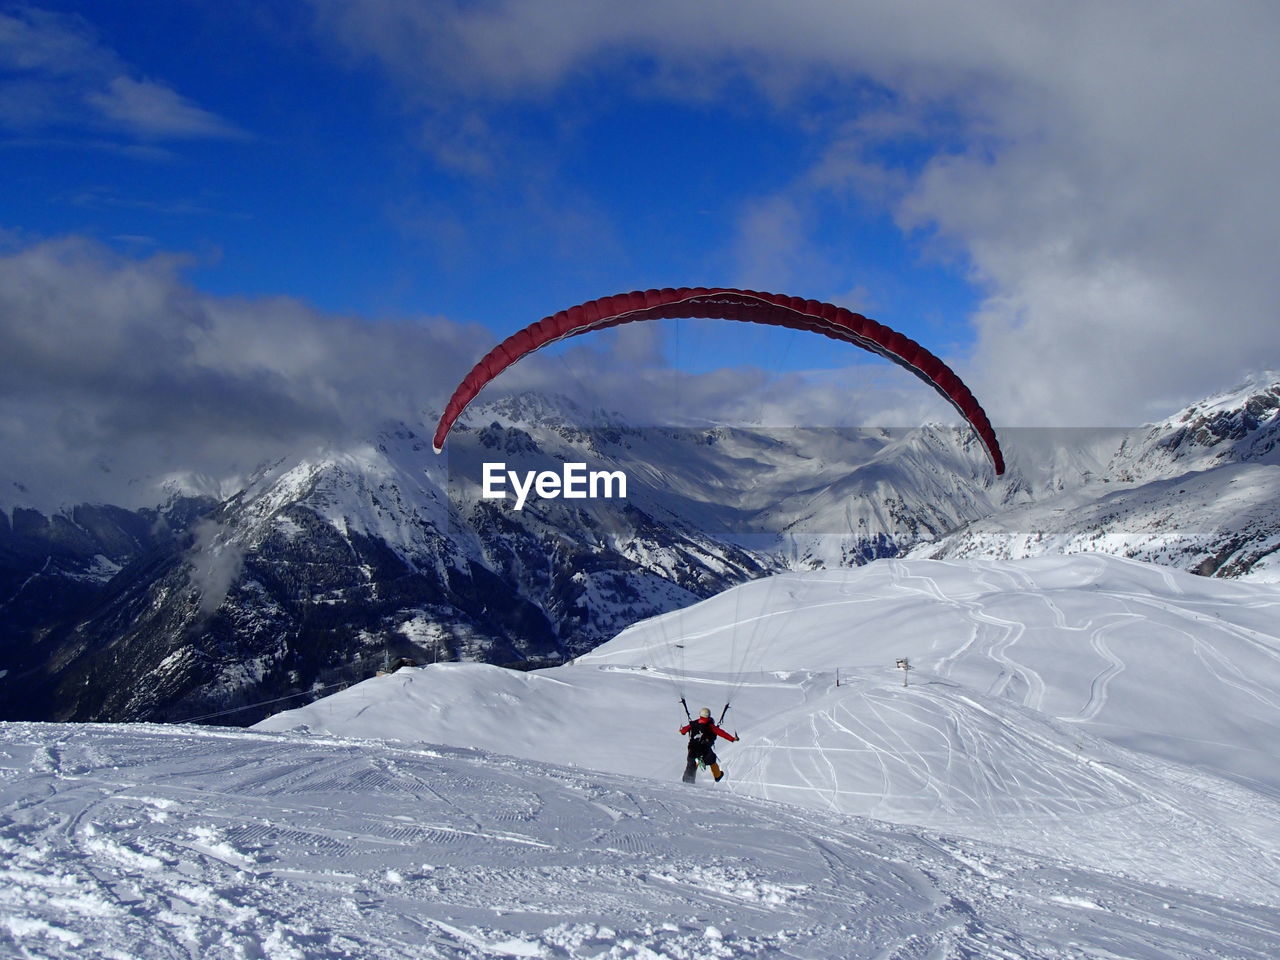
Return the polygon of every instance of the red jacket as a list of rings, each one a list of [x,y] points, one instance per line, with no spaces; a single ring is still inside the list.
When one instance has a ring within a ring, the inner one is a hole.
[[[739,738],[733,735],[727,733],[716,725],[709,717],[700,717],[681,727],[678,732],[683,735],[688,733],[692,729],[694,724],[710,724],[713,731],[716,735],[731,742],[736,742]]]

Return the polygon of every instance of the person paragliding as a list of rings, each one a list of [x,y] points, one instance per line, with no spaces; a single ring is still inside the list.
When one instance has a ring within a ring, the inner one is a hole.
[[[931,387],[963,417],[989,458],[996,476],[1005,473],[1005,461],[995,429],[975,396],[954,371],[921,344],[868,317],[830,303],[760,291],[721,287],[682,287],[637,291],[591,300],[547,316],[509,335],[480,358],[455,388],[440,415],[433,438],[433,449],[440,454],[454,425],[487,384],[524,357],[564,340],[631,323],[683,318],[714,319],[784,328],[813,334],[856,347],[894,362]],[[707,708],[694,720],[682,695],[680,700],[689,722],[678,731],[689,738],[685,781],[693,783],[698,765],[709,766],[716,781],[724,778],[713,749],[717,736],[735,743],[739,738],[720,729],[725,713],[715,722]]]
[[[715,740],[718,736],[734,743],[741,739],[735,734],[730,734],[721,729],[711,717],[711,709],[703,707],[697,720],[692,719],[678,731],[682,735],[688,735],[688,758],[683,777],[685,783],[695,783],[696,773],[699,766],[710,769],[716,783],[725,775],[718,765],[718,759],[714,751]]]

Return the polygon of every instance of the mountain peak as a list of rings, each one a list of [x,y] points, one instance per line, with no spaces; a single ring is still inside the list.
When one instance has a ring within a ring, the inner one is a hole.
[[[1251,409],[1275,409],[1280,403],[1280,372],[1267,370],[1250,373],[1241,382],[1230,388],[1188,405],[1183,410],[1169,418],[1166,422],[1183,422],[1198,416],[1211,416],[1220,412]]]
[[[1258,461],[1270,462],[1280,442],[1280,374],[1268,371],[1253,375],[1234,387],[1188,406],[1152,429],[1142,444],[1149,449],[1155,446],[1185,454],[1199,451],[1210,456],[1215,463]]]

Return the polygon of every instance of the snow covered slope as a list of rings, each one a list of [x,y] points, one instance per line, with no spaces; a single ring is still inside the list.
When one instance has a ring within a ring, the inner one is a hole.
[[[879,561],[859,569],[786,574],[739,587],[691,608],[638,624],[570,666],[524,674],[464,663],[402,671],[264,721],[258,728],[447,743],[671,782],[682,767],[680,695],[694,707],[733,702],[724,724],[742,734],[742,743],[721,746],[731,779],[715,789],[937,830],[1162,883],[1280,904],[1280,640],[1277,636],[1280,591],[1271,586],[1211,580],[1102,554],[1005,562]],[[910,662],[909,686],[894,663],[901,657]]]
[[[1047,554],[1102,551],[1177,567],[1210,576],[1280,582],[1280,376],[1269,372],[1223,393],[1191,405],[1163,421],[1135,431],[1064,432],[1050,445],[1060,459],[1074,448],[1088,452],[1079,462],[1097,461],[1097,468],[1081,471],[1054,466],[1057,482],[1026,483],[1027,468],[1043,457],[1032,456],[1034,434],[1016,430],[1008,433],[1012,465],[1002,498],[1005,506],[933,543],[917,545],[911,555],[936,558],[1012,558]]]
[[[762,957],[840,958],[927,957],[1038,958],[1123,957],[1135,960],[1218,957],[1264,960],[1280,952],[1280,908],[1088,870],[992,845],[777,804],[457,749],[177,726],[0,724],[0,956],[89,959],[301,960],[516,957],[669,960]]]

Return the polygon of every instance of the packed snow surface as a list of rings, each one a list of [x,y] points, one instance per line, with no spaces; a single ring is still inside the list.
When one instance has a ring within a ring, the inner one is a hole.
[[[1209,580],[1115,557],[1082,555],[1017,561],[882,561],[854,570],[787,574],[748,584],[680,612],[640,623],[572,665],[524,674],[476,664],[439,664],[382,676],[244,731],[148,726],[0,725],[0,956],[79,957],[1008,957],[1280,957],[1280,590],[1271,585]],[[709,705],[742,740],[718,745],[728,780],[683,785],[682,695],[692,710]]]
[[[1280,946],[1280,911],[1273,906],[1162,885],[945,835],[671,784],[449,748],[302,735],[220,731],[190,727],[7,724],[0,742],[0,956],[124,958],[458,958],[1007,957],[1273,957]]]

